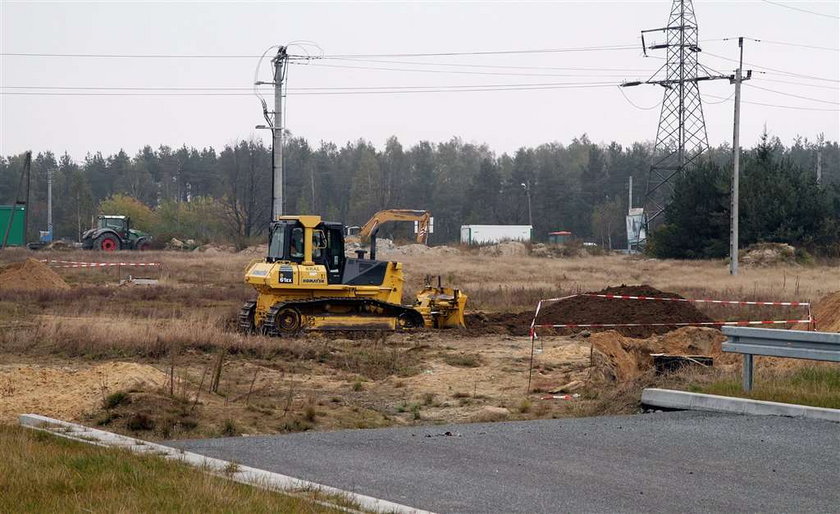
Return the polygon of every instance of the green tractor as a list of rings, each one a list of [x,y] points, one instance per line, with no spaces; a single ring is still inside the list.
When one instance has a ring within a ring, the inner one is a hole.
[[[138,250],[143,251],[151,249],[151,236],[143,232],[130,228],[130,218],[126,216],[112,215],[100,215],[98,218],[97,227],[84,232],[82,239],[82,248],[90,250],[112,251],[121,250]]]

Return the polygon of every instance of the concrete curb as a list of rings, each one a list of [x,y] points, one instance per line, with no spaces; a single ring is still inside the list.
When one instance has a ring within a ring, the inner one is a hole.
[[[840,423],[840,409],[834,409],[747,399],[663,389],[649,388],[642,391],[641,404],[671,409],[696,410],[755,415],[767,415],[806,418]]]
[[[431,514],[430,512],[372,497],[296,478],[190,452],[117,434],[51,418],[35,414],[24,414],[19,416],[20,425],[27,428],[48,432],[58,436],[98,446],[126,449],[134,453],[157,455],[164,458],[179,461],[215,475],[237,482],[270,490],[293,493],[303,491],[316,491],[323,494],[339,496],[347,499],[364,509],[375,512],[414,514]],[[314,500],[319,504],[351,512],[357,511],[323,501]]]

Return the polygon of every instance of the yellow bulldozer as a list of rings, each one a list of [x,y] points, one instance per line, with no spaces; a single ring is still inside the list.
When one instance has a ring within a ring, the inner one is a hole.
[[[322,221],[320,216],[300,215],[296,216],[279,216],[270,226],[268,253],[264,260],[250,264],[244,280],[259,292],[256,300],[244,303],[239,315],[239,327],[246,332],[259,332],[274,336],[294,335],[304,331],[351,330],[399,330],[423,327],[432,328],[463,327],[467,296],[457,289],[441,287],[439,278],[437,286],[428,279],[425,288],[417,294],[412,305],[402,305],[404,278],[402,263],[375,259],[375,230],[371,235],[371,257],[366,259],[363,251],[358,252],[358,259],[345,256],[344,224]]]

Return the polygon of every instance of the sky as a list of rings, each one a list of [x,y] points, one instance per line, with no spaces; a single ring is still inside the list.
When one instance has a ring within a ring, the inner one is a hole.
[[[640,30],[666,26],[671,1],[441,2],[21,2],[0,1],[0,155],[49,150],[81,159],[89,152],[112,153],[124,148],[132,156],[144,145],[220,147],[246,138],[269,140],[269,133],[254,127],[265,123],[259,102],[251,90],[254,79],[271,80],[270,61],[258,57],[273,45],[289,45],[290,54],[323,56],[289,65],[286,128],[314,145],[327,140],[340,145],[363,138],[381,148],[391,135],[407,146],[422,140],[441,142],[458,136],[467,143],[485,143],[498,154],[554,141],[566,144],[586,133],[593,142],[630,144],[655,138],[663,89],[653,85],[619,88],[621,81],[648,79],[665,63],[663,50],[642,52]],[[726,76],[737,67],[737,41],[723,39],[745,35],[744,65],[754,73],[742,89],[741,140],[746,147],[755,143],[765,129],[789,145],[797,135],[813,140],[821,133],[830,141],[840,137],[840,1],[798,2],[794,0],[714,1],[695,0],[702,63]],[[700,84],[710,144],[732,143],[733,87],[727,79]],[[518,53],[377,57],[396,54],[511,51]],[[63,54],[57,57],[9,54]],[[82,57],[91,54],[122,57]]]

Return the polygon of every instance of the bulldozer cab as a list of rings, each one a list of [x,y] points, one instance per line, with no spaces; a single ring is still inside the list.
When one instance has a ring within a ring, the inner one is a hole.
[[[341,283],[346,260],[344,252],[344,226],[338,223],[320,222],[305,218],[318,218],[316,217],[302,216],[296,219],[281,219],[271,224],[267,262],[288,262],[307,265],[320,265],[325,267],[327,271],[328,283],[333,284]]]

